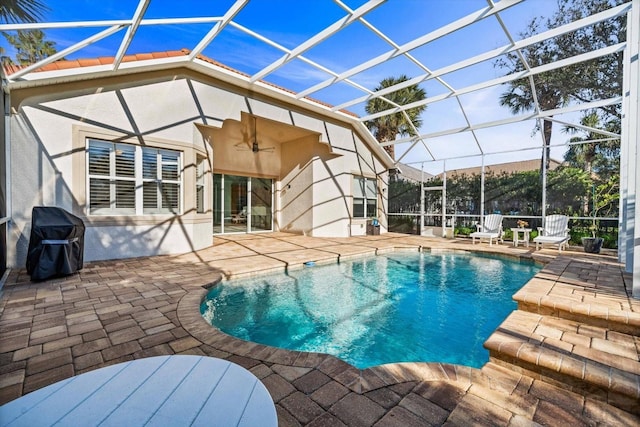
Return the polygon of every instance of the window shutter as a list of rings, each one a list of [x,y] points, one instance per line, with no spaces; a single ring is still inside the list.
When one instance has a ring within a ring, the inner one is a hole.
[[[119,177],[126,177],[135,178],[135,148],[131,146],[127,146],[122,144],[115,144],[115,154],[116,176]]]
[[[110,176],[110,158],[111,144],[106,144],[95,141],[90,142],[88,157],[89,155],[89,175],[99,175]]]
[[[96,209],[110,209],[110,184],[108,179],[101,179],[91,178],[89,185],[89,206],[90,212],[95,212]]]
[[[150,179],[157,180],[157,152],[158,151],[144,148],[143,151],[143,160],[142,164],[143,170],[143,179]]]
[[[177,151],[161,150],[121,143],[114,143],[89,139],[87,151],[89,178],[88,176],[89,213],[101,215],[124,215],[170,213],[179,213],[181,192],[180,159],[181,153]],[[142,206],[136,206],[136,200],[140,200],[141,195]],[[142,171],[136,171],[136,164],[142,167]]]
[[[162,160],[162,180],[173,180],[175,181],[179,179],[179,173],[178,166],[179,154],[174,152],[161,151],[160,153]]]

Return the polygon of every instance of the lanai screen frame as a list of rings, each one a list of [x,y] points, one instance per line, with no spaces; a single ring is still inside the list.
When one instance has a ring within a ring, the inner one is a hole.
[[[432,133],[421,133],[419,129],[413,129],[416,137],[400,138],[382,145],[409,143],[410,147],[395,162],[400,162],[417,146],[422,146],[432,162],[438,160],[429,147],[430,140],[437,137],[462,133],[470,133],[482,156],[490,154],[480,143],[476,134],[478,130],[524,121],[535,120],[542,129],[542,120],[555,120],[552,116],[622,103],[620,219],[619,259],[629,272],[633,272],[634,296],[640,298],[640,210],[636,208],[636,193],[640,180],[640,169],[636,166],[640,133],[638,128],[639,54],[640,0],[634,0],[600,13],[522,40],[516,40],[502,20],[501,13],[525,0],[486,0],[486,7],[403,44],[396,43],[393,39],[366,20],[366,14],[383,4],[387,0],[369,0],[354,10],[340,0],[333,0],[343,11],[345,15],[291,50],[233,20],[249,4],[249,0],[237,0],[220,16],[156,19],[144,19],[151,0],[140,0],[130,19],[103,21],[50,22],[30,24],[1,24],[0,31],[14,31],[22,29],[105,28],[35,64],[18,69],[8,75],[2,72],[4,117],[5,172],[2,184],[7,190],[4,212],[11,212],[10,137],[10,90],[37,84],[43,73],[34,72],[48,64],[74,54],[86,47],[114,34],[123,33],[112,64],[98,67],[100,73],[113,75],[139,67],[174,66],[179,63],[189,63],[203,70],[209,69],[219,73],[220,66],[202,60],[200,56],[210,43],[229,26],[282,52],[280,58],[251,75],[240,76],[247,86],[270,90],[303,104],[319,106],[308,98],[331,86],[344,83],[360,91],[362,95],[335,106],[321,105],[324,109],[353,121],[361,132],[369,132],[363,124],[368,120],[399,112],[406,115],[406,110],[448,99],[455,99],[466,121],[465,126]],[[479,123],[471,123],[460,99],[462,95],[527,77],[535,95],[534,75],[624,50],[624,73],[623,92],[617,97],[545,111],[536,102],[533,112],[501,120]],[[627,15],[627,41],[535,68],[528,65],[519,50],[536,43],[623,14]],[[506,45],[434,70],[422,63],[412,54],[412,50],[485,19],[497,19],[510,43]],[[360,23],[389,45],[389,51],[365,61],[345,71],[337,72],[306,57],[305,53],[355,22]],[[166,58],[140,63],[124,62],[125,56],[139,29],[151,25],[187,25],[192,24],[211,24],[211,28],[183,58]],[[435,79],[449,91],[409,105],[389,104],[393,107],[380,113],[354,118],[342,110],[375,98],[382,98],[393,91]],[[510,52],[518,53],[526,71],[456,89],[444,79],[447,74],[493,59]],[[377,92],[356,82],[353,77],[362,72],[402,56],[424,72],[403,83]],[[262,81],[295,59],[330,76],[326,80],[297,92],[283,91]],[[53,77],[66,78],[84,72],[76,70],[59,70]],[[0,218],[0,226],[5,227],[10,217]],[[571,125],[589,131],[595,131],[577,124]],[[604,137],[619,137],[605,133]],[[541,148],[545,145],[541,136]],[[97,71],[86,69],[87,73]]]

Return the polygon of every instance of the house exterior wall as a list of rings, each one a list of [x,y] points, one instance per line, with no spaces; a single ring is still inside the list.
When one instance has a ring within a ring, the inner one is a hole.
[[[297,140],[283,144],[283,153],[280,186],[277,205],[278,209],[276,216],[279,230],[298,233],[309,235],[313,234],[314,200],[314,172],[313,167],[314,159],[318,157],[313,155],[314,137],[308,137],[301,140]]]
[[[251,94],[185,68],[178,75],[167,70],[116,78],[108,78],[12,91],[11,140],[11,222],[8,235],[8,265],[15,267],[24,267],[30,231],[32,206],[59,206],[82,218],[86,225],[85,244],[85,261],[188,252],[212,245],[212,172],[218,172],[274,178],[276,184],[275,229],[319,236],[348,237],[352,220],[351,182],[353,174],[380,177],[379,182],[386,182],[386,172],[382,162],[374,156],[348,122],[342,123]],[[180,151],[182,155],[182,211],[178,214],[123,216],[88,215],[86,138],[91,138]],[[297,128],[305,131],[296,139],[274,140],[272,152],[242,157],[238,155],[237,143],[226,139],[243,133],[239,126],[246,114],[258,116],[294,135]],[[197,155],[207,158],[207,171],[204,212],[196,213],[195,187]],[[226,137],[215,140],[215,129],[225,130]],[[210,129],[203,132],[201,125]]]

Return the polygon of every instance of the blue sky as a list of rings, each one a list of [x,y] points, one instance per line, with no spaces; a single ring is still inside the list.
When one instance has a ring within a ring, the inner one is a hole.
[[[334,0],[250,0],[233,21],[289,49],[293,48],[346,15],[345,11]],[[389,0],[364,16],[366,20],[399,45],[403,44],[487,6],[486,0]],[[496,18],[492,17],[411,51],[412,55],[432,71],[509,43]],[[377,56],[390,51],[392,46],[357,21],[304,54],[306,58],[339,73]],[[282,52],[234,28],[228,27],[202,53],[247,74],[253,74],[282,56]],[[131,19],[139,2],[132,0],[44,0],[51,10],[45,16],[46,22]],[[194,48],[213,24],[141,26],[127,53],[140,53]],[[222,16],[234,0],[202,1],[198,0],[152,0],[144,19],[201,16]],[[471,123],[478,123],[510,117],[509,111],[498,105],[497,97],[504,88],[496,87],[461,97],[461,101]],[[264,79],[270,82],[295,91],[303,90],[329,78],[328,74],[296,59]],[[451,99],[429,105],[421,132],[429,133],[466,125],[457,101]],[[383,78],[405,74],[411,77],[425,73],[407,58],[399,57],[354,76],[351,80],[372,90]],[[556,0],[528,0],[501,13],[505,25],[516,39],[532,17],[555,10]],[[528,146],[541,144],[539,135],[532,137],[533,123],[524,123],[505,129],[479,132],[492,146],[488,151],[499,151],[514,146],[515,139]],[[505,73],[489,62],[444,76],[446,83],[457,89],[494,78]],[[125,33],[121,31],[72,55],[68,59],[114,56]],[[334,106],[362,95],[361,91],[344,82],[309,95]],[[433,141],[434,151],[467,155],[478,151],[475,141],[466,134]],[[59,51],[105,28],[46,30],[48,38],[55,41]],[[444,93],[449,89],[434,80],[423,84],[429,97]],[[427,155],[424,149],[414,151],[405,161],[416,161]],[[346,6],[356,10],[365,0],[343,0]],[[358,114],[364,115],[364,104],[348,108]],[[556,142],[565,136],[556,131]],[[537,158],[539,153],[531,153],[532,158]]]

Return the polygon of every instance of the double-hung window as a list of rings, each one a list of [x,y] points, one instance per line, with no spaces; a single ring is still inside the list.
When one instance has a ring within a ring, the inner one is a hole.
[[[196,213],[205,213],[205,166],[206,157],[198,155],[196,159]]]
[[[156,214],[179,213],[180,189],[180,153],[173,151],[153,149],[151,148],[142,148],[143,192],[143,214]]]
[[[130,215],[180,213],[181,187],[181,152],[143,147],[134,145],[89,139],[87,148],[88,192],[89,215]]]
[[[372,178],[367,178],[360,176],[353,176],[353,214],[354,218],[364,218],[377,216],[377,186],[376,179]]]

